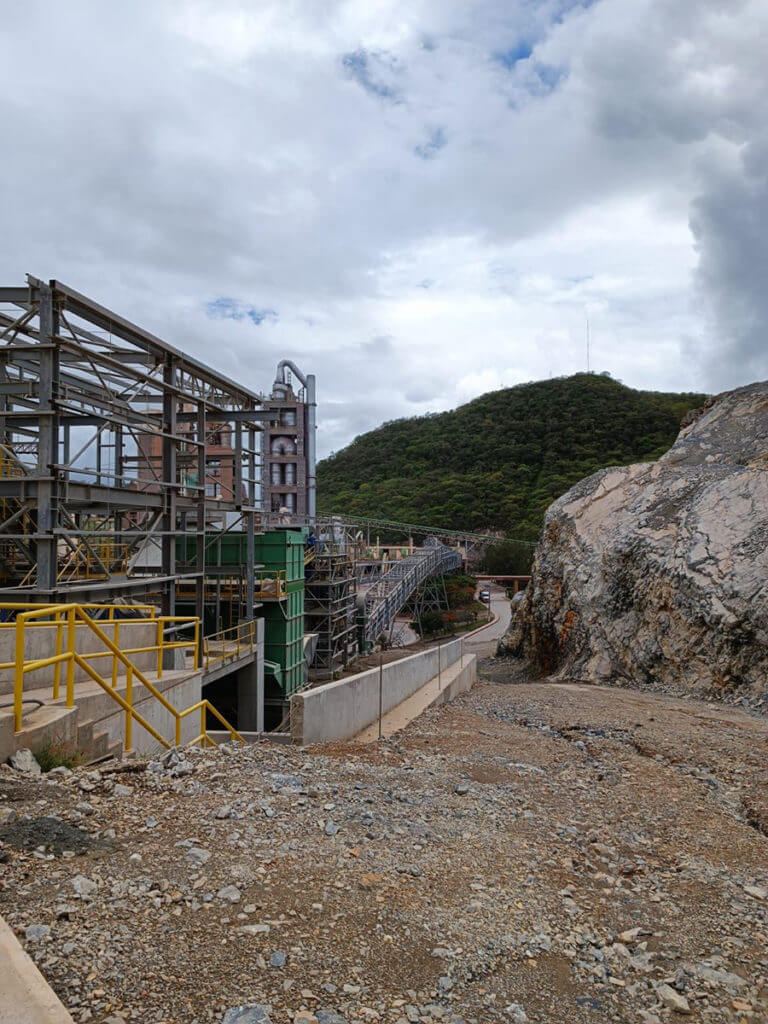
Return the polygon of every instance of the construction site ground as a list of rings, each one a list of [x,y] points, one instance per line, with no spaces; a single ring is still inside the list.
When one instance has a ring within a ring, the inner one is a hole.
[[[431,709],[385,743],[297,749],[268,743],[169,756],[166,764],[115,765],[39,779],[0,769],[0,910],[77,1022],[208,1024],[242,1003],[271,1007],[229,1016],[244,1021],[396,1022],[437,1021],[651,1024],[655,1021],[758,1022],[768,1020],[768,838],[768,720],[716,705],[637,691],[542,683],[504,684],[498,662],[489,681],[449,705]]]

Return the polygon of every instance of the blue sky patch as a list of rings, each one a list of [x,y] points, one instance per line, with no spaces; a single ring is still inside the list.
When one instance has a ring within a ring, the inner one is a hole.
[[[342,64],[347,74],[363,88],[368,93],[377,97],[396,101],[397,96],[394,90],[385,82],[375,75],[372,70],[372,58],[377,61],[377,55],[369,54],[365,49],[361,48],[353,52],[345,54],[342,58]]]
[[[432,129],[426,142],[418,145],[414,149],[414,153],[421,158],[426,160],[434,158],[440,150],[445,147],[447,140],[445,132],[441,125]]]
[[[508,69],[512,69],[518,62],[526,60],[531,56],[532,48],[529,43],[522,41],[507,50],[497,52],[493,55],[494,59]]]
[[[205,307],[206,315],[212,319],[227,319],[238,321],[249,319],[254,325],[259,326],[265,321],[274,322],[278,319],[276,311],[268,308],[257,308],[243,303],[233,298],[222,296],[208,302]]]

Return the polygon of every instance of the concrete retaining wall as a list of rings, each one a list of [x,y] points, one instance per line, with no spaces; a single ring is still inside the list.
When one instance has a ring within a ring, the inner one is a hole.
[[[379,712],[379,667],[292,696],[291,701],[291,734],[293,742],[305,745],[312,743],[351,739],[377,719]],[[439,648],[435,647],[383,666],[382,675],[382,713],[386,714],[439,674],[438,670],[454,664],[461,656],[462,640],[458,639]]]
[[[29,659],[48,658],[56,653],[56,626],[52,625],[27,626],[25,630],[25,656]],[[146,647],[157,643],[157,624],[152,622],[121,621],[119,625],[118,646],[125,649]],[[81,654],[107,651],[103,642],[84,622],[76,626],[76,651]],[[13,662],[15,655],[15,628],[5,626],[0,629],[0,663]],[[25,673],[25,689],[41,688],[53,683],[54,666],[48,667]],[[155,672],[157,664],[156,651],[128,656],[141,671]],[[111,678],[112,666],[112,656],[110,652],[107,656],[89,660],[91,665],[105,677]],[[13,692],[13,669],[2,669],[0,673],[0,696]],[[98,626],[110,639],[114,639],[114,633],[117,623],[99,622]],[[90,677],[76,664],[74,673],[76,682]],[[62,685],[65,677],[66,667],[62,664],[61,675]],[[62,645],[66,644],[66,626],[63,627]],[[125,671],[123,666],[118,666],[118,674]]]

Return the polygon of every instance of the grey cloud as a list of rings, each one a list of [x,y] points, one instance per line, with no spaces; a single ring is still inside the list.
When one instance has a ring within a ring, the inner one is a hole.
[[[701,294],[716,320],[716,339],[708,361],[709,378],[715,388],[723,388],[768,375],[768,248],[768,131],[762,137],[746,148],[733,171],[712,174],[705,192],[694,201],[691,226],[699,247],[700,259],[697,277]]]
[[[571,329],[565,318],[586,299],[605,302],[602,331],[622,340],[616,374],[645,386],[690,387],[689,373],[706,363],[714,383],[767,374],[759,346],[766,319],[764,294],[765,146],[760,137],[766,87],[761,31],[768,29],[758,0],[546,0],[535,5],[523,0],[395,0],[385,12],[361,0],[188,3],[170,1],[101,6],[96,20],[89,0],[58,5],[32,0],[9,11],[0,81],[0,110],[6,143],[0,168],[3,235],[0,283],[20,281],[25,271],[59,277],[156,331],[258,388],[269,388],[276,359],[289,354],[318,375],[327,414],[324,444],[338,446],[358,431],[428,400],[439,408],[456,402],[458,379],[501,364],[518,367],[521,380],[542,371],[532,339]],[[715,317],[718,356],[704,351],[694,366],[670,370],[669,351],[684,353],[698,330],[702,351],[711,345],[687,284],[636,283],[645,273],[634,223],[622,240],[624,259],[616,260],[598,230],[537,288],[522,288],[538,252],[560,253],[552,236],[568,236],[573,219],[623,201],[671,208],[684,224],[689,210],[698,249],[700,301]],[[520,322],[554,308],[564,324],[530,323],[516,345]],[[237,316],[210,319],[206,305],[230,298]],[[553,373],[572,370],[565,344],[553,357]],[[447,340],[446,329],[469,309],[465,331]],[[521,59],[499,62],[498,53],[519,54]]]

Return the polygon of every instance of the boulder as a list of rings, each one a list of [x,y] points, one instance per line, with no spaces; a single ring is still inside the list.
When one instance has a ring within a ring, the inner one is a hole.
[[[10,766],[18,771],[25,772],[36,775],[41,775],[41,768],[30,748],[21,748],[13,753],[9,759]]]
[[[658,687],[703,695],[737,691],[747,694],[764,694],[768,677],[768,385],[767,381],[724,393],[687,418],[673,447],[656,462],[605,469],[580,482],[549,507],[533,565],[531,583],[501,650],[524,657],[538,672],[558,679]]]

